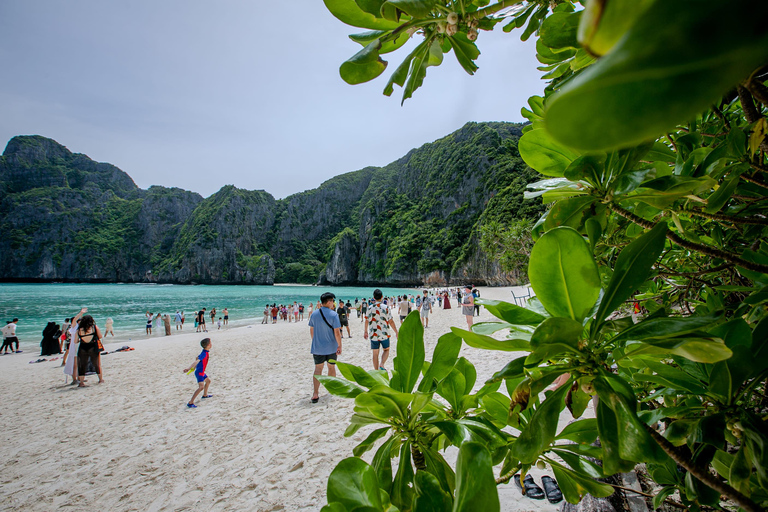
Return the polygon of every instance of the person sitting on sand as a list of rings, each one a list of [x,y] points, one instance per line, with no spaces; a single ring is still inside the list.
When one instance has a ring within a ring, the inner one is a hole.
[[[209,355],[212,344],[210,338],[205,338],[200,343],[203,350],[192,365],[184,370],[185,375],[195,367],[195,376],[198,384],[198,388],[193,394],[191,399],[187,404],[187,408],[197,408],[194,402],[198,395],[203,391],[203,399],[211,398],[212,396],[208,391],[211,380],[205,373],[209,359]]]
[[[328,363],[328,376],[336,376],[335,363],[330,360],[336,360],[342,354],[341,324],[338,316],[334,309],[335,294],[326,291],[320,298],[321,307],[316,310],[310,317],[308,323],[310,328],[311,346],[315,367],[314,375],[322,375],[324,365]],[[320,382],[313,376],[313,393],[311,403],[317,403],[319,399],[319,390]]]
[[[86,315],[81,318],[76,334],[78,349],[77,357],[78,359],[78,375],[79,383],[78,387],[86,387],[84,380],[85,374],[88,368],[88,362],[91,361],[99,378],[98,384],[104,383],[103,375],[100,364],[100,339],[102,339],[102,334],[100,330],[96,325],[91,315]]]

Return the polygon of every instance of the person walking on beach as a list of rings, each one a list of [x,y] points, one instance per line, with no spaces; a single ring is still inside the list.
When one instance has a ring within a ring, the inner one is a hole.
[[[308,314],[307,318],[309,319],[310,318],[312,314],[314,309],[314,305],[312,301],[310,301],[309,304]]]
[[[14,318],[14,319],[6,324],[2,329],[4,341],[1,349],[5,355],[8,353],[8,349],[10,349],[10,353],[14,353],[13,346],[12,346],[15,342],[16,348],[15,353],[20,353],[19,347],[19,343],[18,339],[16,335],[16,326],[18,322],[18,318]]]
[[[398,305],[398,310],[400,322],[401,326],[409,312],[409,305],[407,297],[404,294],[402,297],[398,297],[399,300]]]
[[[340,301],[339,306],[336,310],[336,312],[339,318],[341,328],[341,336],[343,339],[343,329],[345,326],[347,331],[349,339],[351,337],[351,333],[349,325],[348,313],[347,309],[342,301]]]
[[[480,293],[478,289],[474,287],[472,287],[472,289],[471,293],[473,297],[474,312],[474,316],[479,316],[480,314],[480,306],[477,302],[476,299],[480,297]]]
[[[423,298],[420,303],[420,315],[424,328],[428,328],[429,314],[432,313],[432,302],[428,294],[427,290],[423,290]]]
[[[299,303],[299,320],[302,321],[304,320],[304,311],[305,309],[303,303]]]
[[[217,330],[221,330],[222,326],[222,317],[219,317],[217,324]]]
[[[324,364],[328,365],[328,376],[336,377],[335,363],[330,360],[337,360],[342,352],[341,324],[338,315],[333,309],[333,304],[335,297],[334,293],[327,292],[322,294],[320,300],[321,306],[310,317],[308,323],[310,329],[311,347],[315,366],[313,377],[313,393],[311,403],[317,403],[319,399],[319,389],[320,383],[314,376],[322,375]]]
[[[469,287],[465,287],[463,296],[462,309],[462,314],[464,314],[467,320],[467,326],[470,331],[473,323],[474,311],[474,298]]]
[[[194,402],[198,395],[203,391],[203,399],[211,398],[212,396],[208,391],[211,380],[205,373],[209,359],[209,355],[212,344],[210,338],[205,338],[200,343],[203,350],[192,365],[182,371],[186,374],[195,368],[195,376],[198,384],[198,388],[193,394],[191,399],[187,404],[187,408],[197,408]]]
[[[181,313],[177,310],[175,317],[175,324],[176,330],[181,330],[182,328],[182,317]]]
[[[114,336],[113,325],[113,320],[110,316],[106,319],[105,326],[105,330],[104,334],[105,338],[110,332],[114,338],[115,334]]]
[[[203,309],[198,312],[198,323],[199,331],[197,332],[208,332],[206,328],[205,316],[206,308],[201,308]]]
[[[99,346],[102,338],[101,332],[95,323],[91,315],[84,315],[80,321],[76,334],[78,349],[77,358],[79,387],[87,387],[84,380],[88,367],[88,361],[92,362],[99,379],[98,384],[104,383],[103,375],[100,364],[100,351],[103,347]]]
[[[268,304],[266,304],[263,313],[263,318],[261,324],[267,324],[270,314],[270,309]]]
[[[152,332],[152,322],[153,316],[151,312],[147,311],[145,315],[146,319],[146,334],[151,336]]]
[[[223,325],[226,326],[228,325],[228,320],[229,318],[228,313],[228,309],[225,307],[223,311]]]
[[[359,313],[360,314],[362,315],[361,319],[361,323],[362,323],[366,314],[368,306],[368,300],[364,298],[362,302],[361,303]]]
[[[381,303],[383,295],[380,289],[376,289],[373,293],[374,302],[368,309],[364,318],[364,338],[368,339],[370,334],[370,344],[372,351],[373,366],[375,370],[385,370],[384,365],[388,357],[390,348],[390,343],[389,326],[393,329],[397,338],[398,331],[389,309],[386,305]],[[380,364],[379,361],[379,348],[383,350]]]

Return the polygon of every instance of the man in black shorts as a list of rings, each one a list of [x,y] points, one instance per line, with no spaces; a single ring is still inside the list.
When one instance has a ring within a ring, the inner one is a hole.
[[[198,323],[199,327],[201,330],[201,332],[208,332],[206,328],[205,316],[206,308],[202,308],[198,313]]]
[[[321,307],[314,311],[309,319],[310,335],[312,339],[311,348],[315,365],[314,375],[322,375],[324,365],[328,363],[328,376],[336,376],[335,365],[331,360],[336,360],[341,355],[342,349],[340,320],[337,314],[333,309],[333,304],[335,297],[334,293],[326,292],[320,297]],[[313,393],[311,403],[317,403],[319,399],[319,390],[320,382],[313,375]]]
[[[348,333],[348,337],[351,338],[351,333],[349,325],[348,313],[348,309],[345,305],[343,301],[340,301],[339,307],[337,308],[336,312],[339,318],[341,328],[340,332],[342,332],[345,326]],[[343,333],[342,336],[343,339]]]

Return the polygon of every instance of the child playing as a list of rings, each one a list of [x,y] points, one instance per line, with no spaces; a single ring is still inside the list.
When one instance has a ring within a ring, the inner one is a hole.
[[[212,397],[212,395],[207,393],[211,380],[205,373],[205,371],[209,358],[209,352],[212,345],[210,338],[205,338],[200,343],[203,349],[201,353],[197,358],[195,363],[184,370],[184,374],[190,371],[197,366],[194,373],[198,383],[198,388],[194,393],[187,405],[188,408],[197,408],[194,402],[198,395],[203,392],[202,398],[206,399]]]
[[[218,330],[220,330],[222,326],[222,319],[220,316],[218,319],[217,325]]]

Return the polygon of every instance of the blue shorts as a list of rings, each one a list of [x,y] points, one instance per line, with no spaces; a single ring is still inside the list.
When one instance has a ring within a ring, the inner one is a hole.
[[[202,383],[203,382],[208,378],[206,374],[202,374],[202,375],[195,372],[195,375],[198,383]]]
[[[380,346],[385,349],[389,349],[390,345],[390,338],[387,338],[383,340],[375,340],[371,339],[370,341],[371,349],[374,350],[378,350]]]

